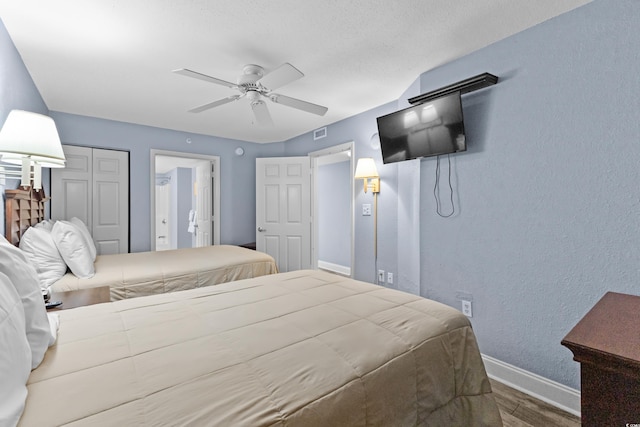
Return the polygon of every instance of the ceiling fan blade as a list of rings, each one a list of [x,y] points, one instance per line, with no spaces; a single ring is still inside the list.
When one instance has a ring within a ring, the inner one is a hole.
[[[317,115],[322,116],[328,111],[327,107],[322,106],[304,101],[286,96],[278,94],[268,94],[269,98],[275,103],[281,104]]]
[[[219,79],[203,74],[187,69],[178,69],[172,71],[175,73],[194,78],[213,83],[225,86],[231,88],[235,88],[239,87],[235,84],[224,80]]]
[[[259,81],[264,87],[270,90],[274,90],[303,77],[305,75],[289,63],[285,63],[280,66],[263,77]]]
[[[251,107],[253,111],[257,123],[262,126],[266,126],[270,127],[274,125],[270,114],[266,104],[264,101],[259,100],[251,103]]]
[[[194,108],[187,111],[193,113],[197,113],[213,108],[229,103],[233,101],[237,100],[243,96],[241,95],[235,95],[225,98],[209,103]]]

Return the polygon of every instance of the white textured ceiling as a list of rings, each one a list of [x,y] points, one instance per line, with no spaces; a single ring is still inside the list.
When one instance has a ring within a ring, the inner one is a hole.
[[[420,74],[590,1],[586,0],[345,0],[341,1],[265,0],[0,0],[0,16],[50,110],[255,142],[283,141],[397,99]],[[245,64],[259,64],[268,72],[285,62],[291,63],[305,74],[303,78],[278,89],[278,93],[328,107],[327,115],[320,117],[267,101],[275,125],[272,129],[256,126],[247,98],[201,113],[187,113],[188,109],[235,94],[235,90],[172,73],[174,69],[187,68],[234,83]]]

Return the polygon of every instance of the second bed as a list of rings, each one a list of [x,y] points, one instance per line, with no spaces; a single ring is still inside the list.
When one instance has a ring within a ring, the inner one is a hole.
[[[277,266],[274,259],[268,254],[237,246],[227,245],[212,246],[164,251],[106,255],[98,255],[94,264],[96,275],[87,279],[78,278],[70,272],[52,285],[51,292],[60,292],[105,286],[110,286],[111,301],[196,288],[277,273]]]

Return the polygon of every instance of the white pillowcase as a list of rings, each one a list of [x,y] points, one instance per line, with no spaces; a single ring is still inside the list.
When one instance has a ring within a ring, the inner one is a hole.
[[[0,426],[16,426],[24,409],[27,392],[26,384],[31,370],[31,351],[25,330],[25,318],[24,311],[20,297],[10,280],[5,274],[0,273],[0,376],[1,380],[0,391]]]
[[[77,226],[68,221],[57,220],[52,229],[52,236],[57,247],[64,260],[75,276],[81,278],[90,278],[94,276],[95,272],[93,261],[87,242],[82,233]]]
[[[26,336],[31,350],[31,369],[35,368],[40,364],[49,345],[53,343],[53,340],[44,302],[36,271],[27,261],[23,252],[8,242],[5,238],[0,237],[0,272],[6,275],[13,285],[21,299],[24,311]]]
[[[47,230],[47,231],[51,231],[55,222],[54,220],[44,220],[34,226],[36,228],[43,228]]]
[[[67,266],[55,243],[50,230],[43,226],[29,227],[23,235],[19,244],[20,249],[24,251],[27,258],[35,268],[37,272],[41,289],[46,290],[55,282],[65,275],[67,270]]]
[[[53,345],[57,339],[57,336],[60,322],[58,313],[47,313],[47,315],[50,327],[50,332],[49,347]]]
[[[86,225],[83,221],[76,217],[72,217],[70,222],[77,226],[77,227],[81,232],[87,243],[93,261],[95,261],[97,254],[97,250],[91,234]]]

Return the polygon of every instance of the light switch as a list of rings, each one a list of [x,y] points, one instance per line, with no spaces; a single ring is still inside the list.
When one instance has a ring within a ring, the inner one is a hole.
[[[371,204],[363,204],[362,207],[362,215],[365,216],[371,216]]]

